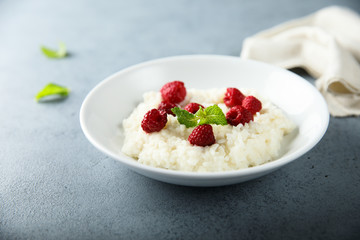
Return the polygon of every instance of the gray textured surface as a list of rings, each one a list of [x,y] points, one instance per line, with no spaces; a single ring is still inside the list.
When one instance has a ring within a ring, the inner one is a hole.
[[[88,92],[100,81],[109,75],[123,68],[143,61],[167,56],[189,54],[210,54],[239,55],[243,38],[282,22],[305,15],[331,4],[341,4],[360,12],[359,0],[333,1],[290,1],[286,0],[260,1],[139,1],[96,1],[0,0],[0,239],[170,239],[234,239],[239,238],[262,239],[354,239],[360,236],[360,118],[331,119],[328,131],[320,143],[310,152],[296,161],[274,173],[254,181],[226,187],[214,188],[193,188],[170,185],[146,178],[128,170],[119,163],[105,156],[90,145],[83,135],[79,126],[78,115],[82,101]],[[72,90],[71,96],[63,102],[44,104],[36,104],[32,98],[40,88],[50,81],[69,86]],[[43,44],[55,47],[59,40],[66,42],[72,57],[61,60],[48,60],[40,53],[39,46]]]

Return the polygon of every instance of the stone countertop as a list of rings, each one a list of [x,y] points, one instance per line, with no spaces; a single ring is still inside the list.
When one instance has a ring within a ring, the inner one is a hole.
[[[333,0],[306,1],[284,0],[237,1],[191,0],[169,1],[162,0],[102,1],[2,0],[0,4],[0,209],[0,239],[287,239],[360,239],[360,118],[331,118],[327,133],[316,147],[296,161],[267,176],[246,183],[216,188],[196,188],[171,185],[146,178],[131,171],[118,162],[109,158],[94,148],[84,137],[79,124],[79,109],[87,93],[104,78],[121,69],[148,60],[175,55],[200,54],[239,55],[244,38],[285,21],[304,16],[324,7],[335,4],[346,6],[360,13],[360,2],[356,0],[337,1]],[[63,101],[39,104],[34,101],[34,95],[49,81],[70,87],[72,91],[69,97]],[[47,59],[40,51],[41,45],[57,48],[58,41],[65,41],[71,56],[58,60]]]

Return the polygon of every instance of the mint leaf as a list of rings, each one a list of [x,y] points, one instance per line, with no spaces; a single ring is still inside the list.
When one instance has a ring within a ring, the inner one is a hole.
[[[187,128],[192,127],[198,126],[197,125],[197,119],[194,114],[188,112],[188,111],[178,108],[180,107],[176,107],[171,109],[173,113],[177,116],[177,119],[180,124],[184,124]]]
[[[41,49],[45,56],[47,56],[49,58],[62,58],[66,57],[67,53],[66,46],[63,42],[60,42],[59,45],[59,49],[57,50],[53,50],[48,48],[44,46],[41,47]]]
[[[200,106],[198,111],[195,114],[196,118],[197,116],[198,121],[198,125],[202,125],[207,123],[206,114],[203,108]]]
[[[218,105],[208,106],[204,111],[204,113],[206,121],[204,121],[208,124],[227,125],[227,121],[225,115],[222,110]]]
[[[67,97],[70,91],[70,89],[53,83],[49,83],[35,96],[36,101],[38,102],[44,98],[50,96],[54,96],[59,98],[63,98]],[[54,100],[53,98],[52,100]]]
[[[212,105],[214,106],[210,106],[205,109],[204,110],[201,106],[199,109],[195,114],[190,113],[177,107],[171,109],[173,113],[177,116],[177,119],[180,124],[184,124],[187,128],[190,127],[195,127],[199,125],[207,124],[226,125],[227,125],[227,121],[225,116],[220,107],[216,105]]]

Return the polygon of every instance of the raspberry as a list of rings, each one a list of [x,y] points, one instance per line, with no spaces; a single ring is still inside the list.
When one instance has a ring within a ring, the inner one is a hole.
[[[232,107],[237,105],[241,105],[243,100],[246,97],[236,88],[227,88],[224,99],[223,99],[226,106],[228,107]]]
[[[196,103],[190,103],[186,105],[184,109],[189,112],[194,114],[198,111],[200,107],[204,108],[205,107],[200,104]]]
[[[253,114],[255,114],[261,110],[262,109],[262,105],[260,101],[256,98],[253,96],[246,96],[242,103],[242,106]]]
[[[165,112],[160,112],[160,111],[156,109],[152,109],[145,114],[141,124],[142,129],[147,133],[157,132],[164,128],[167,122],[167,116]]]
[[[241,124],[245,125],[244,124],[249,122],[253,120],[253,115],[251,112],[239,105],[233,107],[227,112],[226,117],[228,124],[235,126],[236,126],[241,123]]]
[[[179,103],[183,101],[186,95],[186,89],[183,82],[179,81],[175,81],[167,83],[166,83],[160,90],[163,100],[167,102],[174,103]]]
[[[175,114],[170,110],[173,108],[178,106],[176,104],[164,101],[163,101],[159,104],[158,109],[160,112],[164,112],[171,115],[175,116]]]
[[[203,124],[205,125],[202,125],[195,127],[191,134],[189,135],[188,140],[190,143],[190,144],[198,146],[209,146],[215,143],[215,139],[213,131],[212,126],[208,124]]]

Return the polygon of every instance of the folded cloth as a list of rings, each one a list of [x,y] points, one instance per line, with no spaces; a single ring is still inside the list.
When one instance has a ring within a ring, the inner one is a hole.
[[[306,17],[287,22],[248,38],[244,42],[241,57],[267,62],[281,67],[288,68],[300,67],[305,69],[311,75],[316,79],[315,84],[324,97],[327,102],[330,113],[334,116],[345,116],[360,115],[360,64],[356,61],[360,61],[360,18],[358,14],[349,9],[332,5]]]

